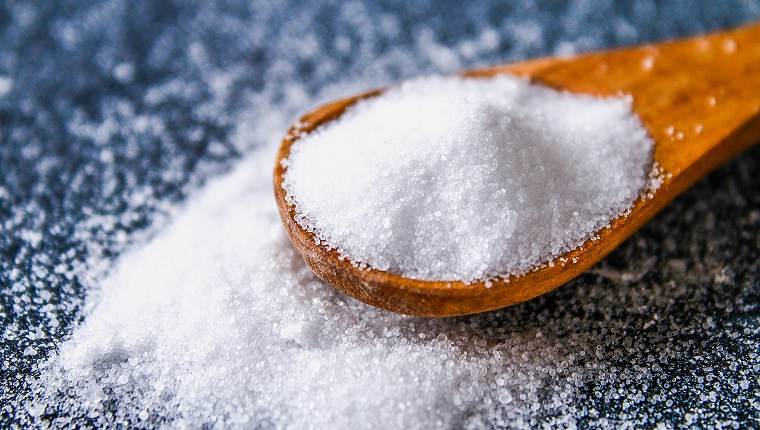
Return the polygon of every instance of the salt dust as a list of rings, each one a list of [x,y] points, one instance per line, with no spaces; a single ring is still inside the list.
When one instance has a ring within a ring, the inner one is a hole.
[[[13,87],[13,81],[11,78],[4,76],[0,75],[0,97],[2,97],[8,94],[9,94]]]

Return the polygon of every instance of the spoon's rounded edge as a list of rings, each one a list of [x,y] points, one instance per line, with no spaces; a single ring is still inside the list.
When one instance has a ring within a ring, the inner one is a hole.
[[[296,249],[308,265],[319,277],[345,293],[365,303],[399,313],[428,317],[441,317],[471,314],[502,308],[531,299],[554,289],[580,274],[600,259],[583,257],[584,248],[592,247],[599,242],[590,240],[581,247],[564,255],[535,271],[519,276],[512,276],[487,283],[483,282],[468,284],[457,281],[427,281],[411,279],[374,269],[359,269],[341,257],[336,251],[315,243],[315,234],[302,229],[295,220],[295,208],[286,202],[286,193],[282,186],[287,167],[280,162],[289,157],[291,147],[297,140],[320,126],[341,116],[347,109],[358,101],[379,95],[385,90],[381,89],[326,104],[307,114],[292,126],[283,140],[277,156],[274,171],[274,190],[279,212],[285,227]],[[619,240],[607,250],[599,250],[605,255],[623,240]],[[604,236],[606,229],[599,233]]]

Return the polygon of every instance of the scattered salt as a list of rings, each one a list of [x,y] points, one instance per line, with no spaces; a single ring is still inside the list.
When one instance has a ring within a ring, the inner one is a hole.
[[[154,16],[124,0],[79,3],[62,15],[39,2],[13,2],[3,39],[2,72],[20,71],[12,89],[31,96],[1,99],[2,108],[34,118],[33,129],[12,119],[0,132],[5,148],[38,159],[17,166],[36,178],[33,193],[13,179],[13,162],[4,163],[0,241],[17,259],[0,258],[3,344],[0,428],[625,428],[645,427],[756,428],[760,420],[758,335],[758,269],[755,262],[758,235],[757,153],[747,155],[696,185],[591,271],[566,287],[512,308],[474,316],[431,321],[391,314],[357,303],[321,283],[303,264],[284,235],[271,196],[271,148],[251,155],[221,180],[197,190],[199,182],[221,171],[204,164],[219,154],[224,170],[232,164],[229,153],[200,155],[189,146],[196,133],[181,134],[186,127],[210,130],[236,123],[238,139],[212,133],[211,139],[243,152],[277,141],[297,112],[319,102],[399,79],[412,71],[435,71],[428,51],[443,50],[441,70],[495,63],[561,51],[583,50],[622,42],[614,36],[623,18],[642,30],[662,16],[679,16],[679,29],[701,32],[707,3],[684,8],[681,2],[648,3],[631,14],[579,0],[562,9],[546,2],[525,1],[508,8],[479,2],[451,4],[453,20],[441,19],[439,4],[398,2],[391,8],[367,2],[312,2],[293,20],[289,4],[278,2],[235,2],[178,3],[169,12],[153,7]],[[172,68],[170,75],[138,82],[122,95],[98,86],[125,60],[139,72]],[[757,2],[736,2],[736,8],[710,7],[713,24],[758,18]],[[193,39],[215,48],[210,63],[190,64],[187,47]],[[42,169],[47,158],[62,164],[92,154],[68,182],[60,169]],[[40,55],[24,55],[31,46],[47,47],[36,53],[71,59],[74,71],[35,66],[51,64]],[[99,199],[96,184],[109,175],[126,175],[112,198]],[[244,101],[236,109],[225,104],[226,91],[216,78],[220,72],[238,74],[229,93]],[[65,123],[65,151],[50,150],[48,127]],[[168,211],[182,186],[194,192],[183,209]],[[498,50],[480,42],[485,25],[499,32]],[[302,53],[296,49],[306,36],[317,40],[319,51]],[[116,157],[102,168],[96,161],[100,148],[110,148]],[[66,201],[83,207],[61,206],[60,185],[79,197]],[[458,46],[476,46],[477,58],[462,58]],[[146,148],[161,148],[161,162],[151,162]],[[31,76],[59,87],[51,95],[49,85],[29,86]],[[592,47],[577,38],[578,31],[594,33]],[[335,37],[347,40],[343,51],[329,51]],[[111,108],[135,96],[135,110]],[[102,59],[102,69],[90,76],[83,73]],[[67,106],[92,107],[93,118]],[[506,406],[498,401],[505,388],[513,399]],[[167,211],[176,215],[170,228],[163,220]],[[702,326],[705,314],[714,316],[715,325]],[[123,35],[144,35],[145,45]],[[659,36],[675,35],[672,29],[660,28]],[[190,153],[192,162],[174,163]],[[416,38],[424,28],[433,36]],[[39,243],[29,232],[43,232]],[[139,53],[152,43],[149,57]],[[638,37],[656,37],[649,29]],[[30,345],[36,355],[22,355]]]
[[[9,77],[4,76],[0,76],[0,97],[7,95],[12,90],[13,86],[13,80]]]
[[[732,54],[736,52],[737,48],[736,42],[732,39],[728,39],[724,41],[723,45],[723,49],[724,53],[728,54]]]
[[[642,69],[646,71],[648,71],[652,69],[654,65],[655,61],[654,57],[650,55],[650,56],[645,57],[642,61]]]
[[[322,127],[293,144],[284,181],[288,202],[295,205],[297,223],[351,261],[416,279],[476,281],[506,275],[521,275],[576,248],[631,207],[646,185],[653,145],[641,123],[631,112],[631,101],[626,98],[597,98],[560,92],[506,75],[488,79],[470,79],[433,77],[410,81],[377,97],[357,104],[341,118]]]
[[[127,62],[118,64],[115,68],[113,72],[116,79],[120,82],[126,84],[132,82],[135,72],[133,65]]]

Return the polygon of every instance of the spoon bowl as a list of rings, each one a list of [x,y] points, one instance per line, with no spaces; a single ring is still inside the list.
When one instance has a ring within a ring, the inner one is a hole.
[[[640,198],[626,215],[617,218],[580,247],[529,273],[490,282],[467,284],[456,281],[421,281],[374,269],[358,269],[336,252],[315,242],[314,234],[301,228],[295,220],[295,208],[287,203],[282,183],[287,169],[280,161],[289,158],[291,146],[299,139],[320,126],[339,117],[358,101],[380,95],[384,88],[329,103],[303,116],[286,134],[278,153],[274,171],[275,196],[281,218],[296,249],[317,275],[340,290],[363,302],[393,311],[417,316],[438,317],[477,313],[500,308],[528,300],[558,287],[577,276],[603,258],[640,228],[677,196],[699,179],[760,140],[760,25],[756,24],[730,31],[643,46],[590,53],[568,58],[547,58],[463,72],[462,77],[481,78],[502,74],[523,76],[534,82],[569,92],[597,96],[632,96],[634,110],[655,142],[653,161],[660,172],[661,186],[645,198]]]

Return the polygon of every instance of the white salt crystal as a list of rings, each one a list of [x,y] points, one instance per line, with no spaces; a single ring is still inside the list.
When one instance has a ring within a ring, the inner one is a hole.
[[[723,45],[723,49],[724,53],[728,54],[732,54],[736,52],[737,48],[736,42],[732,39],[728,39],[724,41]]]
[[[132,64],[125,62],[119,64],[114,68],[113,72],[115,77],[119,82],[124,83],[129,83],[133,81],[135,72],[134,66]]]
[[[0,76],[0,97],[7,95],[12,90],[13,86],[13,81],[14,80],[9,77],[4,76]]]
[[[642,69],[646,71],[648,71],[652,69],[656,60],[655,59],[652,55],[648,56],[642,60]]]
[[[351,261],[416,279],[473,281],[525,273],[579,246],[629,208],[645,187],[652,162],[653,143],[638,118],[631,111],[630,98],[598,98],[560,92],[513,77],[501,76],[490,79],[470,79],[435,77],[413,80],[353,107],[344,116],[294,143],[283,185],[291,203],[295,204],[298,223]]]

